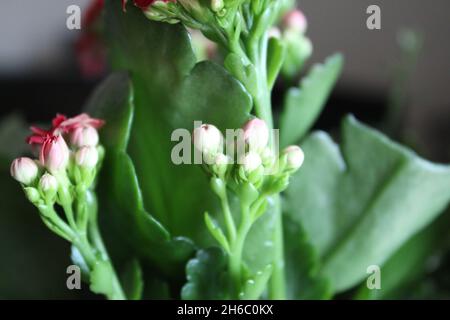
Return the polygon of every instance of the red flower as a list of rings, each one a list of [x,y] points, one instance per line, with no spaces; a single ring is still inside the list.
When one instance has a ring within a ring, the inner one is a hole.
[[[73,118],[68,118],[64,115],[58,113],[52,121],[52,128],[49,130],[42,129],[34,126],[31,127],[32,135],[27,138],[27,144],[37,144],[42,145],[47,140],[60,135],[64,133],[70,133],[75,130],[79,128],[94,127],[92,128],[98,129],[104,125],[104,120],[93,118],[91,118],[87,113],[83,113]]]
[[[65,133],[69,133],[79,128],[92,127],[96,129],[101,128],[104,124],[104,120],[93,118],[91,118],[87,113],[83,113],[75,117],[67,119],[58,124],[59,131],[60,130]]]

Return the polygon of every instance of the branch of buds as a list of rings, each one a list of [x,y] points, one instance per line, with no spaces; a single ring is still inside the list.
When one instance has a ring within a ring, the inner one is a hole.
[[[58,115],[54,118],[51,130],[46,130],[35,127],[30,128],[33,134],[26,140],[39,155],[39,159],[33,159],[25,157],[15,159],[11,166],[11,174],[21,185],[28,200],[36,206],[45,225],[56,234],[72,243],[81,255],[90,271],[94,270],[99,263],[111,264],[107,253],[99,236],[97,221],[97,208],[96,197],[94,192],[95,180],[104,156],[104,149],[99,143],[98,129],[104,125],[103,120],[91,118],[85,113],[72,118],[68,118],[62,115]],[[124,295],[119,282],[111,266],[111,272],[110,276],[115,290],[108,298],[115,299],[123,299]],[[58,213],[57,205],[61,206],[64,216]]]
[[[220,200],[227,232],[227,236],[222,230],[218,223],[213,220],[208,213],[205,213],[205,222],[211,234],[228,254],[229,260],[228,266],[230,278],[236,299],[242,295],[242,287],[246,279],[241,275],[244,267],[242,257],[245,240],[252,226],[261,215],[265,213],[271,196],[280,193],[288,186],[289,177],[302,166],[304,158],[302,150],[297,146],[288,147],[277,157],[268,146],[269,138],[269,131],[265,121],[255,118],[246,123],[238,133],[236,138],[224,148],[222,133],[214,125],[206,124],[194,129],[193,136],[195,149],[202,154],[205,171],[209,174],[211,187]],[[228,197],[229,191],[239,199],[240,206],[239,227],[231,213]],[[241,156],[234,150],[245,150]]]

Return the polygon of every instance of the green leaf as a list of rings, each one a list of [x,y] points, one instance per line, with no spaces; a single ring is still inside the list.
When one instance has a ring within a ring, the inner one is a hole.
[[[228,291],[227,286],[228,280],[226,277],[227,258],[223,250],[217,247],[212,247],[210,248],[198,251],[196,257],[190,260],[186,266],[187,282],[182,289],[181,295],[182,299],[189,300],[221,300],[227,298]]]
[[[221,67],[209,62],[205,62],[195,65],[196,60],[191,48],[188,35],[182,27],[156,23],[147,20],[140,10],[130,7],[125,15],[120,9],[120,4],[107,2],[106,22],[113,61],[116,68],[128,70],[131,74],[135,96],[135,117],[130,138],[129,153],[134,164],[143,196],[145,207],[171,234],[189,237],[202,245],[212,245],[203,222],[202,213],[206,211],[213,213],[217,212],[217,200],[209,189],[208,182],[205,175],[197,165],[175,165],[171,158],[171,150],[177,144],[171,141],[171,135],[175,129],[186,129],[191,133],[195,120],[211,123],[222,129],[240,127],[248,118],[252,103],[250,97],[241,84],[233,78]]]
[[[283,215],[283,223],[285,265],[287,284],[287,295],[288,299],[327,299],[331,298],[332,291],[329,280],[319,273],[320,267],[320,259],[317,252],[311,243],[301,225],[288,215]]]
[[[315,133],[308,138],[303,145],[306,157],[305,164],[293,178],[286,194],[289,215],[302,225],[322,258],[323,264],[322,270],[330,279],[335,290],[340,292],[355,285],[366,277],[366,268],[371,265],[381,265],[404,243],[413,235],[431,222],[445,208],[450,198],[450,167],[431,163],[421,159],[412,152],[391,141],[382,134],[359,123],[352,117],[347,117],[343,124],[342,131],[342,155],[337,147],[325,133]]]
[[[309,74],[302,80],[299,88],[293,88],[288,91],[285,100],[285,105],[280,119],[281,145],[286,146],[298,142],[310,129],[320,114],[341,72],[343,64],[343,59],[340,54],[336,54],[325,61],[322,65],[318,64],[313,66]]]
[[[101,140],[106,148],[106,155],[98,187],[100,195],[100,212],[102,216],[103,226],[110,227],[108,238],[116,238],[119,234],[124,241],[115,241],[108,247],[114,250],[127,245],[141,256],[154,261],[169,274],[182,269],[186,260],[193,254],[193,245],[188,241],[179,239],[171,241],[169,232],[155,219],[146,211],[134,165],[126,152],[129,135],[133,121],[133,93],[128,75],[124,73],[119,73],[111,76],[103,82],[95,92],[87,104],[86,111],[95,116],[106,120],[106,124],[101,131]],[[120,255],[120,259],[129,260],[133,254],[125,247]],[[166,250],[172,248],[175,244],[181,245],[175,250]],[[106,220],[104,212],[109,212]]]
[[[90,274],[90,290],[95,293],[104,295],[108,297],[108,299],[117,300],[121,299],[117,292],[118,292],[115,287],[115,282],[113,278],[114,271],[109,263],[105,261],[99,261],[94,265],[92,270]]]
[[[132,124],[134,115],[134,108],[133,104],[134,96],[130,79],[128,74],[119,72],[111,75],[98,86],[85,105],[84,110],[92,116],[102,119],[106,119],[106,124],[101,130],[101,143],[107,148],[113,148],[117,150],[125,151],[128,144]]]
[[[358,299],[393,299],[397,298],[408,297],[410,292],[408,289],[412,284],[423,281],[423,278],[429,270],[430,260],[434,260],[438,257],[440,252],[444,251],[449,242],[450,236],[448,232],[448,227],[450,220],[450,210],[442,215],[426,228],[415,235],[410,239],[386,261],[381,268],[381,289],[369,290],[365,282],[361,286],[356,297]]]
[[[131,259],[126,266],[122,274],[121,279],[121,283],[125,294],[128,300],[140,300],[142,296],[143,292],[144,283],[143,282],[143,273],[139,261],[135,259]]]
[[[246,280],[244,285],[243,290],[239,295],[240,300],[255,300],[260,298],[266,288],[269,279],[272,273],[272,269],[273,269],[272,265],[267,265],[263,270],[256,272],[252,278]]]

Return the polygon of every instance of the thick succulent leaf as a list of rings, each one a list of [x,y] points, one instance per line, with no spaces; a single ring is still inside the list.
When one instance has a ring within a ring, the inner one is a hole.
[[[90,290],[95,293],[104,295],[113,300],[118,300],[122,298],[118,295],[118,291],[115,287],[116,283],[112,279],[114,272],[111,268],[111,264],[104,261],[99,261],[94,265],[90,274]]]
[[[305,164],[293,178],[286,194],[289,213],[291,217],[302,225],[322,258],[323,264],[322,270],[330,279],[335,290],[339,292],[355,285],[366,277],[366,268],[371,265],[382,265],[405,241],[432,221],[445,208],[450,198],[450,167],[431,163],[421,159],[412,152],[391,141],[383,135],[359,123],[353,117],[347,117],[343,124],[342,133],[342,154],[326,133],[315,133],[308,138],[303,145],[306,156]]]
[[[284,230],[283,228],[284,238],[285,266],[287,282],[287,295],[288,299],[326,299],[331,298],[332,291],[329,279],[320,274],[320,259],[317,252],[311,243],[299,222],[294,220],[290,216],[284,215],[283,220]]]
[[[143,292],[144,285],[143,278],[143,273],[139,261],[136,259],[132,259],[126,266],[122,274],[121,279],[121,283],[125,294],[128,300],[140,300],[142,296]]]
[[[115,3],[109,2],[107,6],[106,24],[109,32],[112,56],[116,68],[130,70],[135,91],[135,118],[131,134],[129,151],[137,172],[146,208],[173,234],[191,237],[201,244],[205,242],[207,232],[202,220],[204,211],[215,213],[215,198],[209,190],[208,181],[199,167],[192,165],[174,165],[171,159],[171,150],[177,143],[170,140],[173,130],[183,128],[192,131],[195,120],[212,123],[222,129],[240,127],[247,118],[251,107],[251,99],[238,81],[234,79],[222,68],[209,62],[205,62],[195,66],[195,58],[190,45],[188,35],[182,27],[156,23],[147,20],[139,10],[130,7],[124,15]]]
[[[363,282],[355,298],[358,299],[395,299],[411,296],[410,287],[416,283],[423,282],[423,279],[427,272],[433,271],[433,265],[432,261],[436,261],[448,245],[450,237],[448,231],[448,227],[450,220],[450,211],[448,210],[442,215],[426,228],[415,235],[410,239],[398,250],[391,256],[381,268],[381,289],[371,289],[367,287],[366,282]]]
[[[228,292],[227,286],[228,280],[226,276],[227,259],[223,250],[217,247],[209,247],[211,248],[199,250],[195,258],[191,259],[186,266],[187,282],[182,289],[181,295],[183,300],[211,300],[226,299]]]
[[[130,79],[127,73],[116,73],[111,75],[101,83],[88,100],[84,107],[85,112],[95,117],[106,120],[106,124],[101,130],[101,143],[107,148],[125,151],[128,144],[130,133],[134,115],[134,108],[133,104],[134,96]]]
[[[307,133],[319,116],[341,72],[343,64],[343,58],[339,53],[326,60],[324,64],[318,64],[312,67],[310,72],[301,82],[299,88],[293,88],[288,91],[285,100],[285,105],[280,119],[281,141],[281,145],[286,146],[297,142]]]
[[[128,154],[124,151],[127,147],[127,140],[133,120],[133,102],[132,92],[129,80],[126,74],[118,74],[112,76],[103,83],[90,100],[87,110],[94,116],[100,117],[106,120],[106,124],[101,133],[102,142],[105,141],[106,155],[98,186],[100,197],[100,211],[102,224],[109,244],[116,262],[120,260],[129,260],[134,252],[140,256],[151,260],[168,275],[179,274],[184,267],[185,262],[193,253],[193,244],[187,239],[180,238],[172,239],[168,231],[152,216],[146,210],[135,168]],[[119,234],[121,241],[116,241]],[[121,252],[115,254],[113,250]],[[132,248],[133,252],[128,251]]]

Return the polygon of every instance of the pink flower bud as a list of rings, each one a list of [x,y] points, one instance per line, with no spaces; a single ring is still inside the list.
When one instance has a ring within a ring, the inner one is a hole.
[[[222,143],[223,138],[221,132],[213,125],[208,124],[204,124],[194,130],[193,137],[194,145],[196,149],[200,151],[205,155],[214,155],[222,151]]]
[[[51,173],[55,173],[65,169],[68,163],[69,157],[69,150],[67,145],[65,141],[61,135],[56,136],[50,136],[45,139],[41,148],[40,155],[40,161],[43,166],[48,169]]]
[[[11,165],[10,170],[11,175],[14,179],[23,184],[28,185],[32,183],[36,178],[38,174],[38,167],[35,162],[31,159],[26,157],[22,157],[14,160]]]
[[[287,29],[293,30],[301,33],[305,33],[307,28],[307,21],[303,13],[299,10],[293,10],[286,14],[286,15],[283,20],[284,27]]]
[[[250,150],[258,152],[267,146],[269,139],[269,132],[268,128],[266,124],[262,119],[254,118],[246,123],[243,128],[244,132],[244,142],[248,145]]]
[[[95,146],[99,143],[99,138],[97,130],[93,127],[89,126],[85,127],[81,127],[74,129],[72,133],[70,135],[70,140],[72,145],[79,148],[85,146]]]
[[[262,164],[262,162],[261,158],[257,153],[253,152],[248,152],[241,160],[241,164],[242,164],[245,171],[245,172],[250,173],[254,171],[259,168]]]
[[[97,150],[95,147],[91,146],[84,146],[77,151],[75,155],[75,161],[77,165],[81,167],[90,169],[94,168],[97,164],[99,159],[99,155]]]
[[[283,150],[283,154],[287,156],[287,162],[286,167],[288,170],[292,170],[294,171],[300,168],[304,161],[304,154],[300,147],[296,146],[289,146]]]

